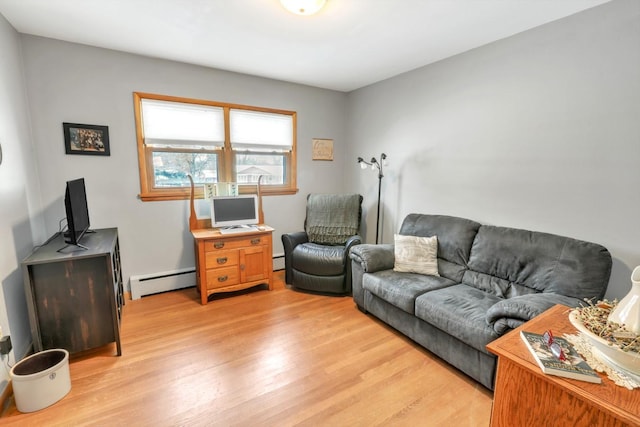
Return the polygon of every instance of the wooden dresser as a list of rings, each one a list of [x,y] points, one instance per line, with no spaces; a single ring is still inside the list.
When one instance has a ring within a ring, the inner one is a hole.
[[[273,290],[272,236],[274,229],[267,225],[263,224],[264,220],[260,183],[260,178],[257,186],[259,218],[260,224],[249,230],[226,234],[221,233],[219,229],[212,227],[210,218],[198,218],[195,208],[195,187],[192,177],[188,175],[191,185],[190,194],[190,205],[189,228],[194,238],[196,266],[197,289],[200,294],[201,304],[206,305],[210,295],[217,293],[237,291],[264,284],[268,285],[269,290]]]
[[[191,231],[194,238],[196,261],[196,267],[197,285],[203,305],[207,304],[208,296],[215,293],[235,291],[266,283],[271,291],[273,285],[272,280],[272,238],[273,228],[262,224],[255,230],[230,234],[221,234],[218,229],[197,229]]]

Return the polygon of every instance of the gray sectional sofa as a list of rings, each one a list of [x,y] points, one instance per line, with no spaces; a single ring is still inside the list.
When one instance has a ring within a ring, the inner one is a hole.
[[[612,261],[607,249],[597,244],[551,234],[481,224],[468,219],[436,215],[409,214],[403,222],[399,234],[426,237],[437,236],[437,259],[439,276],[394,271],[394,244],[361,244],[351,249],[353,298],[359,309],[378,318],[487,387],[493,389],[497,359],[485,349],[490,342],[556,304],[562,304],[572,307],[584,303],[584,299],[602,299],[609,281]]]

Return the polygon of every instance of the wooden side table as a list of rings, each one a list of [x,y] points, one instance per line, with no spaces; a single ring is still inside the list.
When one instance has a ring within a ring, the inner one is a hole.
[[[616,385],[602,373],[602,385],[543,374],[520,337],[520,330],[541,333],[550,328],[558,337],[565,333],[577,333],[568,319],[569,307],[557,305],[542,314],[500,338],[487,345],[487,349],[498,356],[498,365],[491,420],[491,426],[574,426],[640,426],[640,389],[630,390]]]

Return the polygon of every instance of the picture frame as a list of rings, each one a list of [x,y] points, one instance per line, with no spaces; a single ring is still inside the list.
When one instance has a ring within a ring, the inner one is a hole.
[[[65,150],[66,154],[92,155],[105,156],[110,156],[110,150],[108,126],[84,124],[70,123],[64,122],[63,126]]]
[[[333,139],[324,139],[314,138],[312,141],[312,160],[318,160],[333,161]]]

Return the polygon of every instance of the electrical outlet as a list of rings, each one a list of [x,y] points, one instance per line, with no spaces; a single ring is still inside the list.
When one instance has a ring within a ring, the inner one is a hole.
[[[0,354],[4,355],[9,354],[9,353],[12,349],[12,345],[11,341],[10,336],[3,336],[0,340]]]

